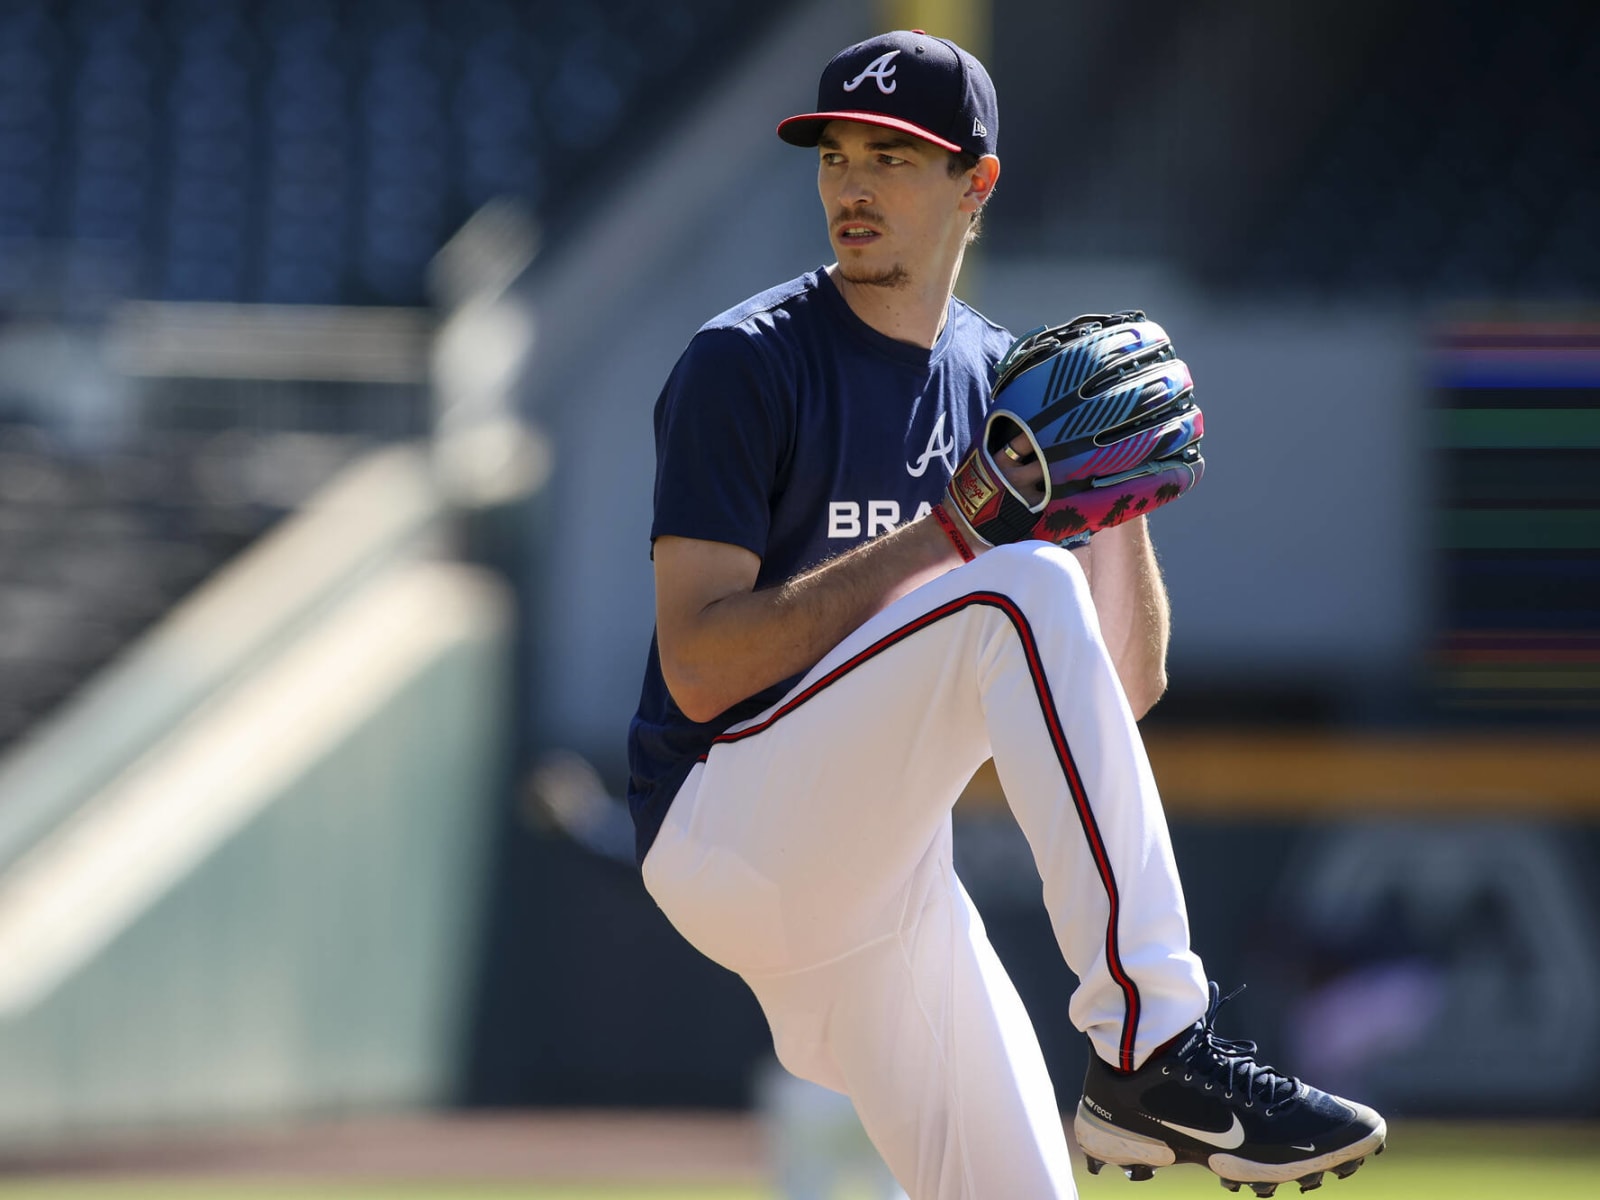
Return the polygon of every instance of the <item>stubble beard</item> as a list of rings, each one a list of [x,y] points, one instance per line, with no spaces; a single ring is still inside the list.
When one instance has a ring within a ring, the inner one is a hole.
[[[911,277],[902,264],[897,263],[888,268],[873,272],[863,270],[854,272],[841,263],[839,270],[840,277],[852,285],[890,289],[903,289],[909,285]]]
[[[891,289],[903,289],[910,284],[910,276],[903,264],[895,263],[888,267],[875,270],[864,267],[849,268],[845,265],[840,254],[839,274],[848,283],[858,286]],[[854,219],[883,228],[886,223],[882,213],[872,207],[864,207],[852,212],[839,211],[832,223],[832,228],[837,229]]]

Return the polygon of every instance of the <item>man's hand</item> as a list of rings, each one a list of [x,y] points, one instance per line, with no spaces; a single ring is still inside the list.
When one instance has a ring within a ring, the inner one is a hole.
[[[945,503],[983,543],[993,545],[1033,538],[1078,546],[1096,531],[1112,528],[1178,498],[1201,477],[1205,465],[1199,449],[1204,427],[1188,368],[1176,355],[1164,330],[1138,312],[1082,316],[1064,325],[1040,329],[1018,340],[999,365],[990,414],[983,435],[953,476]],[[1012,467],[1042,464],[1047,470],[1025,480]]]

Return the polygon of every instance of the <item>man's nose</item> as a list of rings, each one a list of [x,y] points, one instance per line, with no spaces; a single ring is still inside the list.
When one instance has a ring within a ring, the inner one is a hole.
[[[873,198],[870,182],[865,172],[854,166],[848,166],[839,182],[838,198],[845,208],[870,203]]]

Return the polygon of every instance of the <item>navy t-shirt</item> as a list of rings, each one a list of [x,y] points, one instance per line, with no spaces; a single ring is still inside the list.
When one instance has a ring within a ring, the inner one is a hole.
[[[929,510],[982,426],[995,365],[1014,339],[959,300],[951,299],[946,325],[932,350],[888,338],[858,318],[821,269],[760,294],[704,324],[681,356],[654,408],[657,466],[652,537],[676,536],[741,545],[761,558],[756,588],[772,587]],[[793,677],[738,703],[708,723],[693,723],[674,703],[663,680],[656,641],[652,637],[639,707],[629,731],[629,800],[642,862],[675,794],[694,763],[722,731],[776,703],[797,681]]]

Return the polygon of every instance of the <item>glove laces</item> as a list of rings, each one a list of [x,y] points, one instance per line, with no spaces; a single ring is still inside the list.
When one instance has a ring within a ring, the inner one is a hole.
[[[1222,1084],[1227,1095],[1243,1093],[1248,1108],[1260,1103],[1265,1105],[1270,1117],[1273,1108],[1295,1097],[1300,1091],[1299,1081],[1255,1060],[1257,1045],[1251,1041],[1223,1038],[1215,1032],[1216,1015],[1221,1006],[1244,990],[1244,984],[1222,997],[1217,982],[1210,983],[1210,1001],[1198,1039],[1183,1057],[1189,1070],[1215,1084]]]

